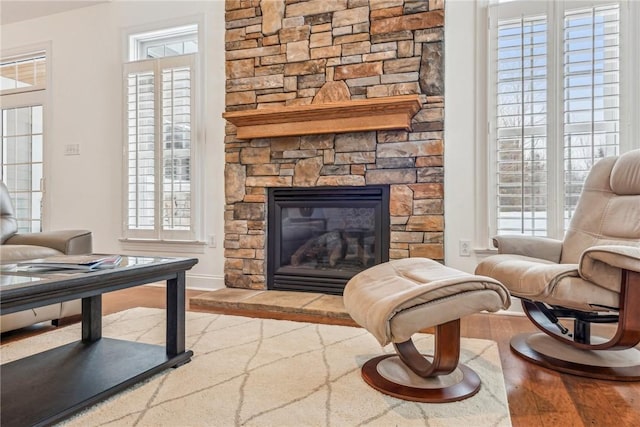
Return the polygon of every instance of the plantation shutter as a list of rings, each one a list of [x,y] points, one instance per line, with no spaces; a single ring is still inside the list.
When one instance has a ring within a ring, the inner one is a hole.
[[[547,200],[547,148],[548,144],[547,129],[547,18],[543,14],[499,20],[497,26],[495,74],[496,114],[495,122],[496,202],[497,234],[520,233],[537,235],[546,234]]]
[[[127,76],[128,135],[128,229],[153,230],[156,224],[155,215],[155,185],[156,181],[155,152],[155,80],[154,71],[129,72]]]
[[[599,158],[618,154],[619,138],[619,72],[620,18],[618,4],[565,11],[563,29],[564,109],[564,223],[566,228],[577,203],[583,183],[590,168]]]
[[[191,207],[192,178],[191,173],[193,104],[193,69],[196,55],[184,55],[129,63],[125,65],[125,74],[127,105],[127,202],[126,229],[128,237],[185,240],[193,238],[193,211]]]
[[[169,230],[189,230],[191,226],[191,178],[190,174],[191,144],[191,70],[189,66],[166,69],[162,70],[162,103],[163,119],[162,138],[164,147],[163,154],[163,228]]]
[[[490,131],[493,163],[490,192],[493,198],[491,234],[507,234],[548,235],[561,238],[571,219],[585,179],[592,165],[600,158],[618,154],[620,138],[620,7],[618,3],[594,5],[575,2],[536,2],[514,1],[490,7],[491,80]]]

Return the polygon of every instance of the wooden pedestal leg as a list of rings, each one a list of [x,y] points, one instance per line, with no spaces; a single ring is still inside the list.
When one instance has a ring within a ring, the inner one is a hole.
[[[460,321],[458,319],[435,327],[435,339],[434,356],[429,360],[419,353],[411,339],[401,343],[393,343],[398,355],[389,355],[379,356],[366,362],[362,368],[363,379],[372,387],[386,394],[405,400],[434,403],[452,402],[464,399],[477,393],[480,387],[480,379],[474,371],[462,364],[458,364],[460,352]],[[402,372],[402,365],[407,369],[401,378],[394,378],[393,373],[399,368]],[[396,364],[392,369],[386,369],[385,365]],[[411,378],[411,373],[415,374],[415,378]]]
[[[434,355],[433,359],[430,363],[423,355],[419,353],[411,339],[401,343],[394,343],[394,346],[401,360],[414,372],[418,375],[425,378],[435,376],[449,374],[455,370],[458,365],[460,349],[460,319],[436,326],[434,340]]]

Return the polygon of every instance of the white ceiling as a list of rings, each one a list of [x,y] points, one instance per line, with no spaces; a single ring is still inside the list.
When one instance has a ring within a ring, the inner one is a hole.
[[[54,14],[67,11],[78,8],[90,6],[101,3],[107,2],[112,0],[70,0],[66,1],[52,0],[45,1],[31,0],[0,0],[0,24],[2,25]]]

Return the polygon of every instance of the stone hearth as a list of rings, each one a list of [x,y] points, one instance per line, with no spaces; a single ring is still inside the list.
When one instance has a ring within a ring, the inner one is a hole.
[[[201,294],[191,298],[189,303],[192,308],[225,314],[282,319],[295,319],[299,321],[313,322],[351,326],[358,326],[351,318],[344,307],[342,296],[307,292],[277,291],[271,291],[231,288],[227,288]]]
[[[265,138],[239,139],[235,125],[227,124],[225,141],[225,282],[228,287],[266,289],[266,197],[268,187],[287,187],[390,185],[390,259],[420,256],[443,260],[443,59],[444,5],[442,0],[309,0],[237,0],[226,2],[226,111],[233,111],[304,105],[336,101],[323,87],[342,87],[339,100],[352,100],[418,94],[422,106],[411,120],[411,130],[388,130]]]

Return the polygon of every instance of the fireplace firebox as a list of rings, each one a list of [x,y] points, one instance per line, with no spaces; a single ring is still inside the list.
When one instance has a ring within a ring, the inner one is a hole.
[[[289,290],[341,294],[347,281],[357,273],[373,265],[389,260],[389,186],[355,187],[272,188],[268,189],[267,236],[267,288],[273,290]]]

